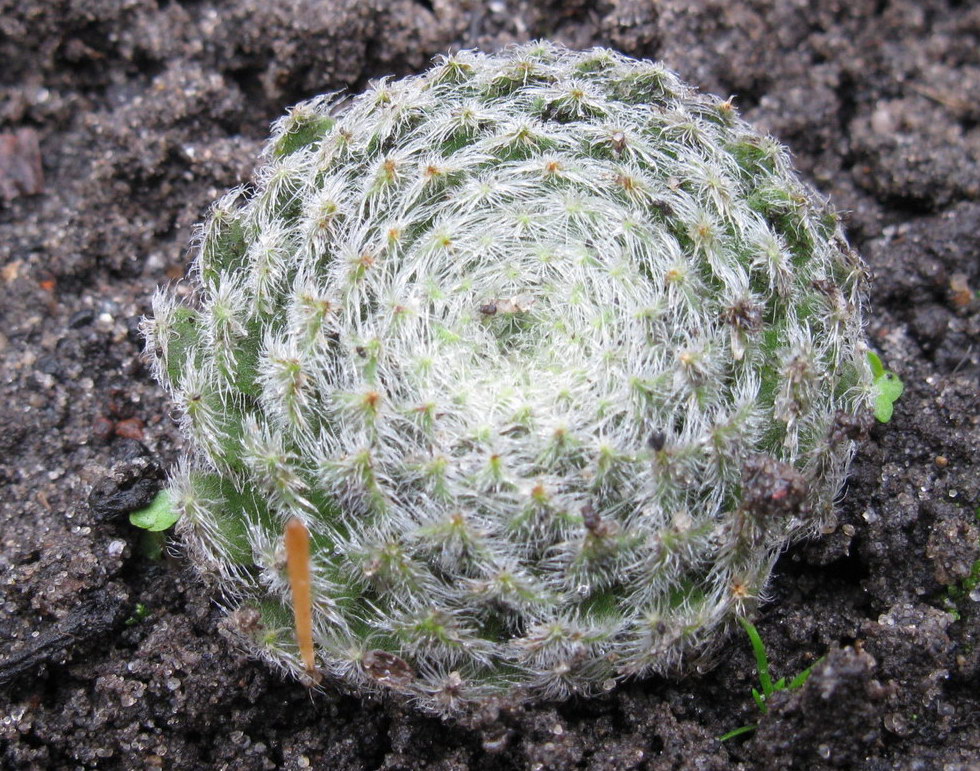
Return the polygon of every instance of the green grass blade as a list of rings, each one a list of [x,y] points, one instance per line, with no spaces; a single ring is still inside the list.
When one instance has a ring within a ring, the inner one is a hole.
[[[757,729],[757,724],[748,724],[750,725],[745,725],[728,732],[718,738],[718,741],[724,742],[741,735],[752,732]]]
[[[823,661],[823,656],[812,665],[803,670],[791,680],[787,687],[788,690],[795,690],[802,687],[807,681],[812,673],[813,668]]]
[[[738,618],[739,622],[748,635],[751,643],[756,661],[757,670],[762,690],[763,696],[768,698],[774,692],[772,679],[771,679],[768,660],[764,644],[757,630],[751,622],[744,618]]]

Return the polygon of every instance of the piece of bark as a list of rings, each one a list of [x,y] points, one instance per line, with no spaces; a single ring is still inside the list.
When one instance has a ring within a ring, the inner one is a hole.
[[[19,196],[41,194],[44,189],[44,184],[39,141],[35,130],[27,127],[18,129],[15,133],[0,133],[0,198],[8,202]]]

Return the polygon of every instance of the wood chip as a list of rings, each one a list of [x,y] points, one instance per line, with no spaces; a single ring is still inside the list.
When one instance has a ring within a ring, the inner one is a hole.
[[[43,192],[44,184],[39,141],[36,131],[30,128],[22,128],[13,133],[0,133],[0,198],[8,202],[19,196],[26,195],[36,195]]]

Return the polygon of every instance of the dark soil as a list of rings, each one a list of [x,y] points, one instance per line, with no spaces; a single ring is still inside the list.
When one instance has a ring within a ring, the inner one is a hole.
[[[961,589],[980,558],[980,418],[980,4],[966,0],[554,0],[550,2],[451,0],[0,0],[0,583],[0,767],[27,768],[618,769],[837,768],[884,769],[980,769],[980,593]],[[875,274],[869,330],[872,344],[908,385],[891,423],[876,426],[860,449],[834,532],[789,551],[780,562],[758,625],[777,675],[792,675],[823,657],[805,688],[776,696],[762,716],[750,697],[756,671],[746,637],[735,634],[705,672],[677,681],[633,682],[597,700],[488,711],[471,725],[444,724],[393,705],[330,692],[320,697],[235,652],[201,581],[178,556],[159,559],[125,515],[150,500],[180,447],[169,405],[145,371],[136,325],[155,286],[185,271],[192,227],[219,192],[246,179],[271,120],[300,98],[331,90],[359,90],[373,77],[419,71],[433,55],[455,47],[492,47],[543,36],[577,47],[605,44],[629,54],[663,59],[684,78],[720,95],[734,94],[745,116],[789,143],[803,172],[846,212],[850,236]],[[716,736],[755,721],[758,731],[721,744]]]

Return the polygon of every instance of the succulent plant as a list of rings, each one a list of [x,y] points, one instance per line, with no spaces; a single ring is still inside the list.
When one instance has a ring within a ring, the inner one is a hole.
[[[868,409],[873,391],[862,333],[863,264],[846,243],[833,209],[794,174],[784,148],[741,121],[731,103],[698,93],[663,66],[600,49],[578,52],[537,42],[492,55],[464,52],[441,59],[420,76],[380,81],[352,100],[325,96],[300,105],[276,123],[254,183],[221,197],[201,228],[190,284],[157,292],[146,331],[154,371],[178,405],[190,452],[173,473],[169,489],[189,555],[200,569],[215,576],[234,626],[251,649],[301,676],[305,669],[294,631],[283,535],[287,521],[301,521],[309,535],[313,641],[318,672],[357,689],[393,692],[435,713],[454,713],[490,698],[558,698],[608,689],[624,677],[690,669],[760,600],[777,554],[789,543],[828,524],[853,448],[847,429]]]

